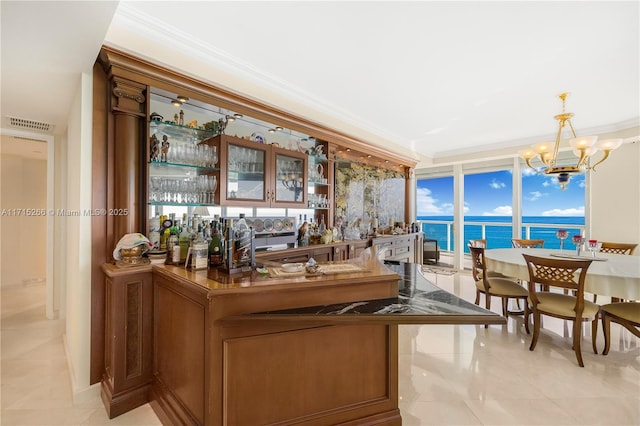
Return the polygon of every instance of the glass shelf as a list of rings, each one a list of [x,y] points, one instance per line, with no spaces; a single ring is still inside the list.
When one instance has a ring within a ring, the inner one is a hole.
[[[209,171],[217,171],[221,170],[217,167],[200,166],[189,164],[175,163],[167,162],[151,161],[148,163],[158,169],[163,170],[161,169],[170,170],[176,168],[189,168],[198,170]]]
[[[146,203],[150,206],[173,206],[196,207],[200,206],[209,207],[219,207],[219,205],[218,204],[206,203],[187,203],[167,202],[163,202],[149,201]]]
[[[181,125],[169,122],[150,121],[150,128],[153,133],[159,132],[165,134],[170,137],[179,138],[183,139],[187,138],[196,143],[200,141],[205,140],[217,135],[217,133],[208,130]]]

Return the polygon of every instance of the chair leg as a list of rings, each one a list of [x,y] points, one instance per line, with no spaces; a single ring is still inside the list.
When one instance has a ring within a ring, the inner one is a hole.
[[[506,297],[503,297],[502,300],[502,314],[505,318],[508,317],[508,300],[510,300]]]
[[[579,366],[584,367],[581,351],[581,342],[582,322],[575,320],[573,330],[573,346]]]
[[[540,314],[534,310],[533,315],[534,330],[533,334],[532,339],[529,350],[532,351],[534,350],[537,343],[538,338],[540,330]]]
[[[480,292],[477,288],[476,291],[476,295],[475,302],[473,302],[477,305],[479,305],[480,293]]]
[[[597,313],[592,322],[592,347],[595,354],[598,354],[597,347],[596,336],[597,338],[598,317]]]
[[[491,306],[491,296],[489,293],[485,293],[485,308],[488,310],[490,310]],[[488,328],[488,324],[485,324],[485,328]]]
[[[603,355],[607,355],[609,351],[610,347],[610,317],[604,312],[602,312],[602,323],[604,338],[604,346]]]
[[[525,301],[524,304],[524,323],[525,329],[527,334],[530,334],[529,323],[529,317],[531,313],[531,312],[528,305],[528,301]]]

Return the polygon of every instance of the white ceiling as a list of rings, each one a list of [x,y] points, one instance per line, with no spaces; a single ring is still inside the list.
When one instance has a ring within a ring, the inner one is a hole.
[[[571,92],[566,108],[576,114],[573,123],[579,134],[617,130],[640,125],[640,10],[638,1],[568,2],[393,2],[211,2],[15,2],[2,0],[2,117],[9,115],[53,123],[57,133],[66,128],[67,113],[78,86],[80,72],[89,71],[103,43],[171,67],[337,129],[351,135],[390,148],[436,158],[528,143],[537,139],[553,137],[556,113],[560,111],[559,92]]]

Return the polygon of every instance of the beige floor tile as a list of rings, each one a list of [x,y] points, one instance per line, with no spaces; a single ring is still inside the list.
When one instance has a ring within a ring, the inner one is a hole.
[[[583,332],[582,346],[585,368],[578,367],[571,345],[570,328],[563,320],[546,319],[535,351],[529,351],[531,336],[525,333],[522,317],[509,317],[506,325],[477,326],[473,325],[401,326],[399,332],[399,402],[404,425],[551,424],[605,424],[640,425],[640,340],[616,324],[612,325],[613,340],[609,356],[592,354],[590,330]],[[44,319],[44,285],[29,285],[1,289],[1,409],[1,425],[159,425],[159,420],[148,404],[109,421],[98,395],[82,403],[73,403],[63,343],[64,321]],[[454,275],[426,275],[443,288],[471,301],[475,299],[475,288],[467,271]],[[598,346],[601,353],[603,347],[602,332],[599,328]],[[501,305],[495,300],[491,310],[499,313]]]

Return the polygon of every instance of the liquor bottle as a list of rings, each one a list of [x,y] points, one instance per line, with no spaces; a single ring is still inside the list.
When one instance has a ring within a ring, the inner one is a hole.
[[[191,239],[189,230],[188,230],[186,221],[182,224],[182,229],[178,237],[180,249],[180,262],[181,264],[185,262],[188,251],[188,249],[190,246]]]
[[[166,264],[175,264],[175,265],[179,264],[180,258],[180,247],[178,243],[178,226],[173,226],[170,228],[168,228],[164,231],[168,234],[166,243],[167,253]]]
[[[233,224],[233,219],[227,218],[224,222],[224,232],[223,236],[224,240],[224,246],[223,261],[225,266],[229,270],[233,268],[234,237]]]
[[[250,259],[251,251],[251,233],[245,219],[245,214],[241,213],[238,220],[235,223],[233,228],[234,234],[234,240],[235,244],[233,258],[234,262],[238,264],[244,264]]]
[[[212,229],[211,234],[211,239],[209,242],[209,266],[213,268],[217,267],[223,264],[223,255],[224,251],[222,241],[223,239],[221,234],[220,234],[218,222],[214,220]]]
[[[321,215],[320,223],[318,226],[318,232],[321,234],[323,234],[326,229],[326,227],[324,219],[324,215]]]
[[[157,215],[149,220],[149,240],[153,245],[153,250],[160,250],[160,219],[159,215]]]

